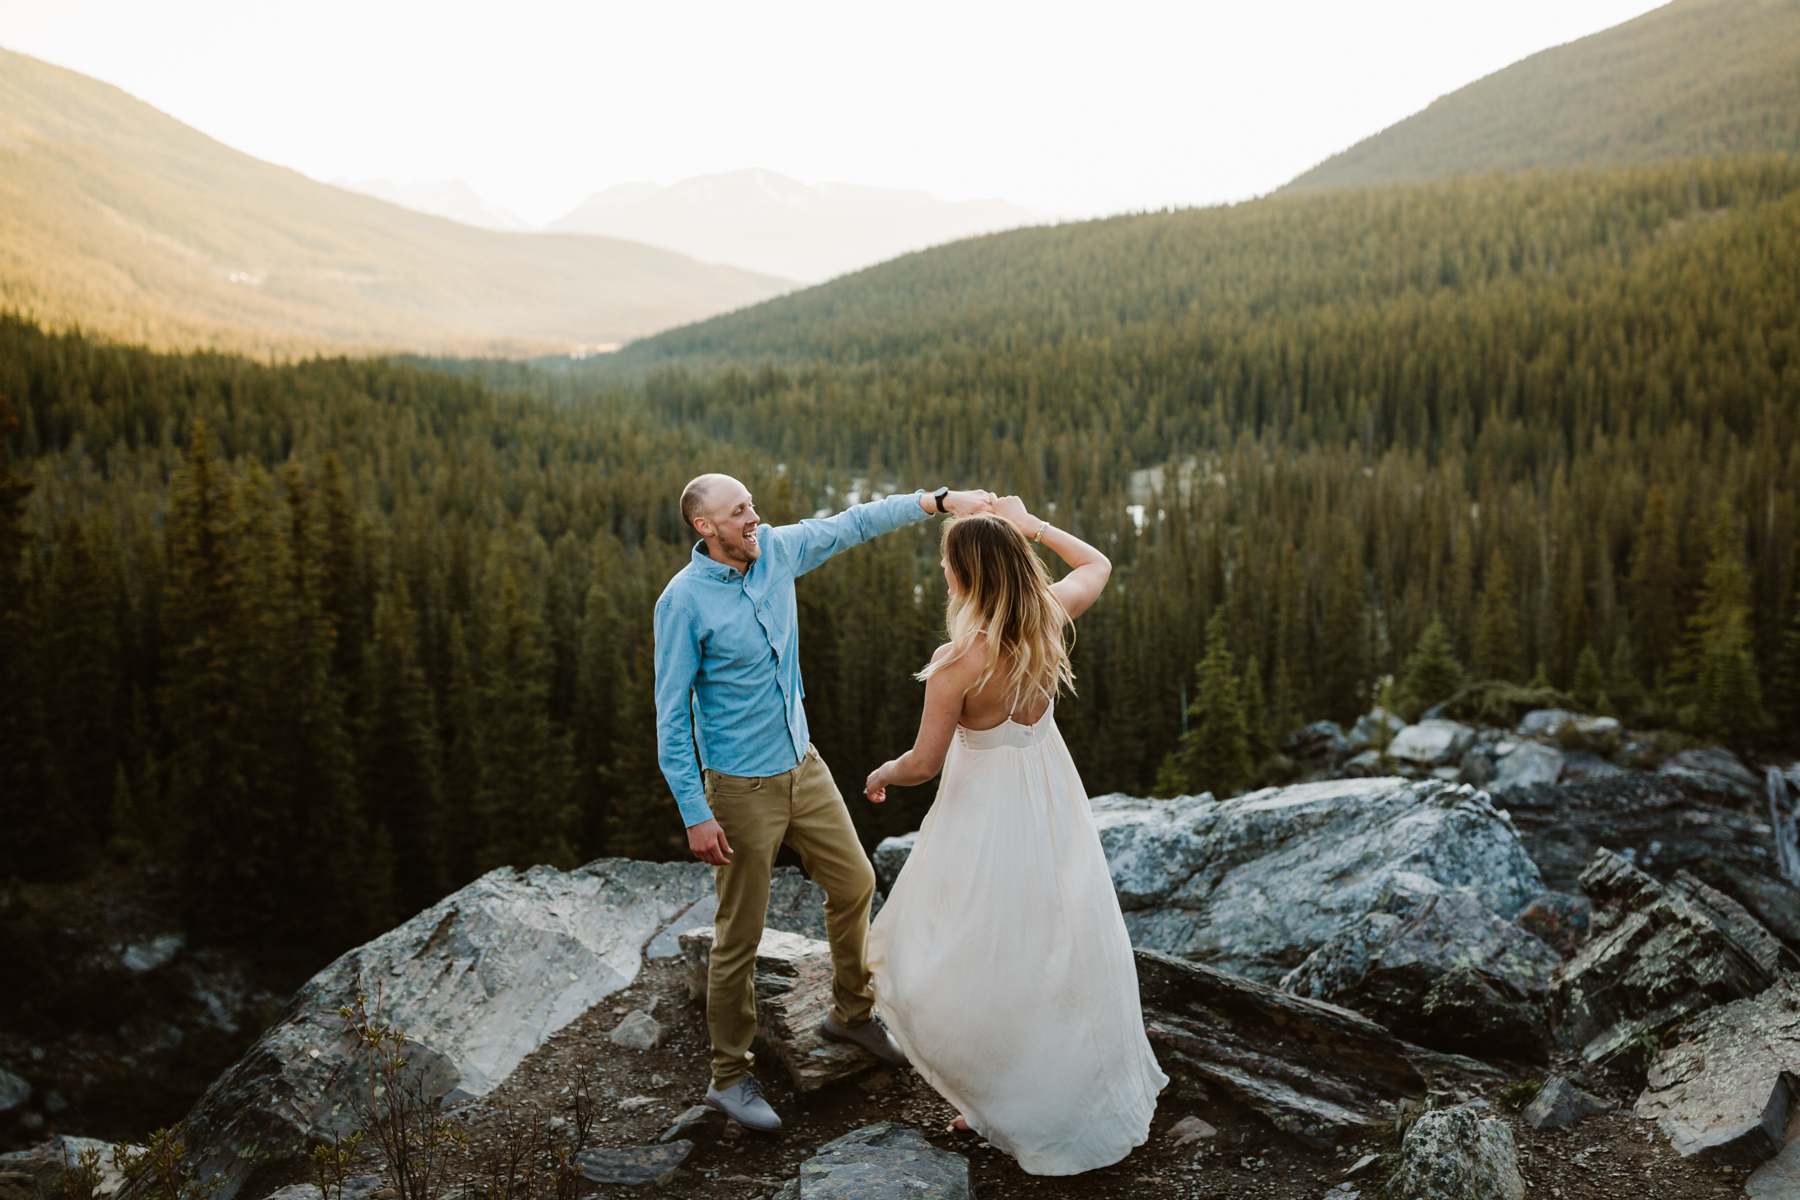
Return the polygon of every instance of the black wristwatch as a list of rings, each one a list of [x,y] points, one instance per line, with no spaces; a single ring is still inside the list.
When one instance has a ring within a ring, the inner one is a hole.
[[[947,486],[943,486],[933,493],[933,499],[938,513],[941,514],[947,512],[944,502],[950,490]]]

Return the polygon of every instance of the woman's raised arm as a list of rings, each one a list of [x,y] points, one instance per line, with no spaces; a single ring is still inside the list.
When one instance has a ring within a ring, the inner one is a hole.
[[[1070,572],[1050,586],[1072,621],[1091,607],[1110,578],[1111,562],[1102,552],[1070,533],[1053,526],[1028,512],[1017,495],[1002,497],[994,503],[993,511],[1009,521],[1027,537],[1048,547],[1070,566]]]

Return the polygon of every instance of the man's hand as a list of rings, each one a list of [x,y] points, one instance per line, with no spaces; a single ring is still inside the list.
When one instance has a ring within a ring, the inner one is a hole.
[[[716,818],[710,818],[687,829],[690,850],[703,861],[715,865],[728,865],[732,852],[724,832]]]
[[[884,774],[892,762],[883,764],[869,774],[865,783],[865,797],[873,803],[883,803],[886,798],[887,783]]]
[[[951,516],[962,517],[978,513],[990,511],[995,498],[994,493],[984,490],[967,490],[963,491],[952,491],[946,495],[944,502],[946,510]]]

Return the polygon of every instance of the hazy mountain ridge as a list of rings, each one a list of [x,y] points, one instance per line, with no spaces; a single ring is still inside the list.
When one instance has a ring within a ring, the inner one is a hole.
[[[554,231],[604,234],[664,246],[706,261],[724,262],[788,278],[822,280],[934,244],[1043,221],[1043,216],[1000,199],[948,202],[921,190],[880,188],[840,183],[810,185],[772,171],[750,169],[695,177],[666,186],[636,181],[606,188],[546,227]]]
[[[490,202],[462,179],[416,181],[335,178],[332,185],[375,197],[415,211],[446,218],[477,227],[507,232],[524,232],[535,229],[530,223],[509,210]]]
[[[1280,191],[1297,192],[1418,181],[1491,170],[1615,164],[1704,155],[1800,151],[1800,4],[1793,0],[1678,0],[1596,34],[1539,52],[1438,99],[1419,113],[1379,132],[1296,177]]]
[[[595,237],[491,232],[420,214],[317,181],[233,150],[107,84],[20,54],[0,50],[0,304],[59,326],[76,325],[111,337],[166,346],[199,345],[274,351],[411,349],[459,353],[566,352],[573,347],[618,342],[778,294],[789,283],[638,244]]]

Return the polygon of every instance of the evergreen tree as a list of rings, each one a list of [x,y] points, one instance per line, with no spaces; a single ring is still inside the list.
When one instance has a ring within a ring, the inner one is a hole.
[[[1709,529],[1709,556],[1697,610],[1688,619],[1688,638],[1679,666],[1678,682],[1685,699],[1682,711],[1687,726],[1695,732],[1744,745],[1761,733],[1768,723],[1752,652],[1752,622],[1749,575],[1743,560],[1741,533],[1729,500],[1723,497],[1716,503]]]
[[[1221,798],[1235,795],[1250,780],[1252,769],[1240,684],[1229,647],[1222,609],[1215,609],[1206,626],[1206,654],[1196,668],[1196,691],[1189,708],[1190,727],[1160,767],[1157,790],[1162,795],[1191,794],[1206,790]]]
[[[1788,621],[1781,633],[1771,674],[1768,709],[1776,729],[1800,730],[1800,580],[1797,580],[1794,595],[1790,601]]]
[[[1652,677],[1672,663],[1671,655],[1681,638],[1682,568],[1674,518],[1668,494],[1660,485],[1652,484],[1646,491],[1634,545],[1627,588],[1636,635],[1636,644],[1645,649],[1641,665]]]
[[[1399,713],[1410,720],[1416,720],[1422,709],[1451,697],[1463,682],[1463,671],[1455,656],[1449,631],[1440,616],[1434,614],[1419,641],[1404,664],[1401,678],[1396,688],[1395,702],[1400,705]]]
[[[1509,569],[1505,558],[1497,545],[1491,553],[1477,605],[1476,623],[1473,637],[1471,669],[1476,678],[1518,681],[1524,673],[1519,624]]]
[[[1591,643],[1586,643],[1583,647],[1577,659],[1572,687],[1573,696],[1587,712],[1602,713],[1611,712],[1614,707],[1606,689],[1606,674],[1603,669],[1598,654]]]
[[[409,912],[434,902],[450,889],[449,848],[439,763],[434,700],[417,648],[417,619],[403,589],[390,586],[377,596],[363,692],[367,706],[361,754],[361,788],[367,808],[399,853],[395,885],[402,907]]]

